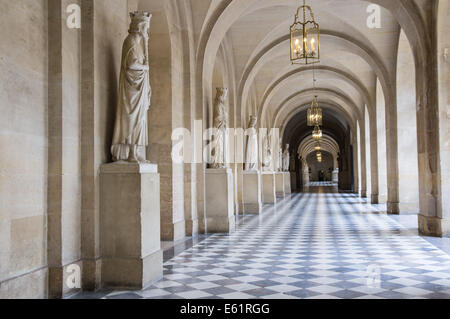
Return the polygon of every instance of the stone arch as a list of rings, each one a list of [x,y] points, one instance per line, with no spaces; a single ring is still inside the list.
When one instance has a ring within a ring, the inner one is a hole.
[[[281,107],[278,107],[278,112],[274,118],[273,127],[277,127],[277,123],[286,123],[286,121],[280,120],[280,115],[289,105],[286,103],[305,94],[312,93],[319,93],[324,99],[328,98],[336,99],[340,102],[339,107],[344,109],[346,114],[347,114],[352,118],[352,122],[355,120],[362,120],[362,115],[359,110],[354,101],[349,97],[343,93],[330,89],[324,88],[320,88],[312,89],[313,88],[297,92],[288,97],[281,105]],[[339,103],[335,103],[336,106]]]
[[[324,134],[320,144],[323,149],[333,155],[335,169],[338,166],[337,159],[339,152],[339,147],[338,143],[334,139],[334,138],[326,134]],[[298,156],[305,158],[312,152],[315,151],[315,147],[317,143],[310,135],[302,141],[299,146],[297,152]]]
[[[441,202],[442,194],[440,163],[438,152],[439,148],[439,133],[432,130],[438,126],[437,110],[436,71],[436,60],[432,48],[431,40],[427,35],[430,31],[416,3],[404,0],[396,2],[384,0],[373,0],[372,2],[382,6],[391,12],[405,32],[414,52],[417,72],[417,81],[416,86],[419,109],[418,115],[419,123],[418,139],[420,156],[419,165],[421,172],[421,185],[425,185],[421,190],[421,211],[429,211],[432,215],[442,210]],[[208,82],[208,76],[210,72],[209,59],[214,58],[219,44],[225,33],[241,14],[255,4],[257,0],[249,1],[240,1],[222,0],[215,3],[211,10],[208,18],[205,23],[200,36],[200,42],[197,52],[197,84],[196,95],[197,99],[201,98],[202,103],[196,103],[201,109],[211,101],[211,94],[205,89],[204,81]],[[388,147],[389,159],[387,166],[391,176],[389,188],[388,211],[392,213],[398,212],[398,157],[396,153],[398,147],[396,136],[396,99],[394,90],[386,90],[388,95],[386,101],[389,106],[388,126],[390,130]],[[392,84],[391,76],[388,83]],[[428,130],[433,133],[427,135]],[[385,89],[389,88],[386,82]],[[433,183],[426,182],[431,179]],[[439,185],[434,187],[429,185]]]
[[[339,104],[333,101],[329,100],[325,100],[321,105],[326,108],[330,108],[336,111],[337,111],[338,114],[342,115],[349,125],[350,125],[351,129],[355,129],[354,128],[352,123],[356,123],[355,122],[351,115]],[[286,117],[282,122],[280,136],[284,137],[286,133],[286,131],[285,133],[287,123],[288,123],[299,113],[307,109],[307,108],[311,105],[307,104],[299,107],[295,107]],[[273,126],[275,127],[279,127],[277,124]]]
[[[347,47],[357,55],[363,58],[372,68],[381,80],[383,89],[386,95],[386,101],[387,105],[392,105],[392,95],[389,91],[389,74],[386,68],[376,53],[368,47],[356,39],[353,39],[346,35],[338,32],[324,30],[321,34],[322,38],[330,37],[338,39],[347,45]],[[262,108],[260,111],[261,116],[264,115],[265,109],[267,106],[267,101],[276,89],[277,85],[284,81],[291,74],[288,74],[283,77],[275,80],[265,91],[262,103]],[[284,36],[282,42],[288,41],[288,36]],[[368,99],[368,97],[365,93],[363,98]],[[372,103],[368,104],[372,106]]]

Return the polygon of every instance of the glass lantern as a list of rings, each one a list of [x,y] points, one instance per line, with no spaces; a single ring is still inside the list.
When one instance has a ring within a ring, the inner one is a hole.
[[[306,64],[304,65],[319,63],[320,61],[320,30],[319,25],[315,21],[314,15],[310,6],[306,6],[304,1],[304,5],[299,7],[296,14],[294,23],[290,28],[290,57],[292,64]]]

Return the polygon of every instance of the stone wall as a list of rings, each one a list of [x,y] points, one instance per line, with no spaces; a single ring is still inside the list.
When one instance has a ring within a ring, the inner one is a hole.
[[[2,74],[2,83],[0,87],[0,152],[1,156],[0,167],[0,299],[19,297],[38,298],[45,297],[47,293],[47,233],[46,229],[47,199],[47,93],[48,87],[47,66],[48,62],[47,37],[48,24],[47,19],[47,0],[27,1],[15,1],[1,0],[0,5],[0,12],[4,13],[0,20],[0,74]]]
[[[68,266],[76,264],[82,269],[82,285],[88,289],[98,288],[99,233],[98,170],[101,164],[110,161],[110,147],[115,113],[122,44],[128,28],[127,3],[121,0],[69,0],[21,1],[0,1],[0,12],[7,12],[1,19],[2,30],[9,30],[2,33],[0,70],[8,79],[0,91],[2,112],[0,137],[2,149],[0,192],[1,211],[0,228],[1,243],[0,256],[0,298],[13,297],[25,298],[62,297],[74,292],[65,285]],[[68,4],[76,4],[83,8],[81,29],[67,27]]]

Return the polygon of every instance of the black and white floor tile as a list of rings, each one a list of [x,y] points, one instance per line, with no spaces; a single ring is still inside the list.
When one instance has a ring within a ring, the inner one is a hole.
[[[332,187],[337,185],[337,183],[334,183],[330,181],[327,181],[323,182],[312,182],[308,183],[308,186],[315,187]]]
[[[200,298],[249,299],[308,299],[333,299],[340,298],[349,299],[450,298],[450,255],[418,235],[416,230],[406,228],[396,220],[381,212],[379,206],[365,204],[356,195],[318,192],[319,193],[294,194],[276,206],[266,206],[262,215],[240,217],[238,231],[230,235],[216,234],[208,237],[164,262],[164,279],[142,291],[120,291],[104,292],[103,298],[113,298],[196,299]],[[82,294],[79,298],[88,297]]]

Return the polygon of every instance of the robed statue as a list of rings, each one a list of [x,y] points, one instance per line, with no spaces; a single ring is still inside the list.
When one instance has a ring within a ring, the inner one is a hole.
[[[278,161],[278,165],[277,170],[281,172],[283,171],[283,155],[282,142],[282,138],[280,138],[279,143],[279,148]]]
[[[215,116],[214,122],[214,126],[215,130],[213,139],[211,143],[212,150],[211,151],[211,168],[217,169],[226,167],[226,161],[229,144],[228,139],[228,114],[225,103],[228,95],[228,88],[217,88],[217,92],[214,104]]]
[[[146,162],[146,148],[148,144],[148,127],[147,123],[151,97],[152,92],[150,84],[149,67],[148,42],[148,32],[152,15],[147,12],[130,12],[131,22],[128,35],[124,42],[122,50],[121,66],[119,84],[119,93],[112,147],[111,149],[113,161]]]
[[[270,136],[266,135],[264,138],[263,143],[263,170],[266,171],[271,171],[273,170],[272,163],[273,161],[272,150],[270,142]]]
[[[245,166],[245,170],[249,171],[252,170],[258,170],[258,136],[256,128],[257,121],[257,117],[252,115],[250,118],[249,127],[246,132],[247,138],[246,149]]]
[[[289,148],[289,144],[287,144],[283,154],[283,171],[288,172],[289,172],[290,166],[290,157]]]

